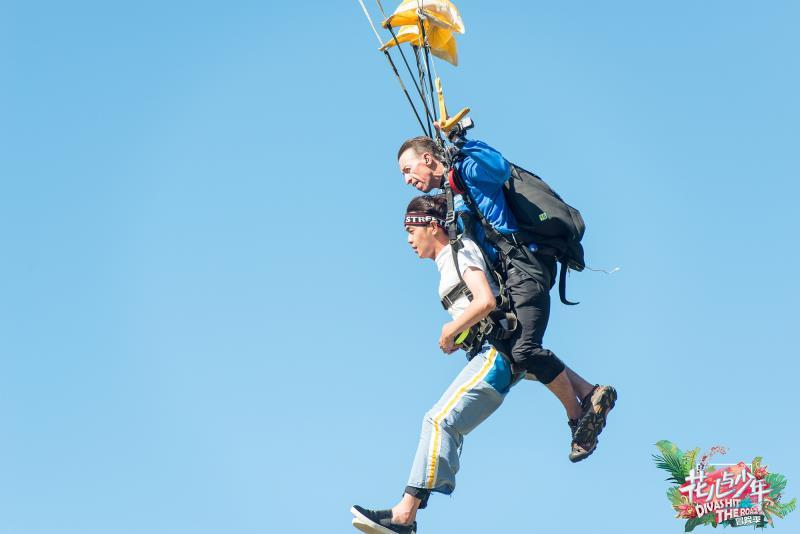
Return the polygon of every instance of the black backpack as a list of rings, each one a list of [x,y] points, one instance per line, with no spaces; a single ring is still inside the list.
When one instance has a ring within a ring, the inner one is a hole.
[[[579,211],[567,203],[545,182],[535,174],[512,164],[511,178],[504,184],[504,193],[509,206],[517,221],[520,230],[518,234],[524,243],[536,243],[543,253],[550,253],[572,270],[581,271],[585,268],[584,251],[581,243],[585,230],[585,223]]]
[[[562,302],[569,305],[578,304],[566,300],[566,273],[568,269],[582,271],[585,267],[584,251],[581,242],[585,229],[585,224],[578,210],[568,204],[545,182],[537,175],[511,163],[511,176],[502,188],[508,205],[517,220],[519,231],[509,235],[501,234],[488,223],[463,185],[452,170],[450,175],[454,185],[463,192],[462,197],[472,213],[480,222],[489,241],[497,248],[518,268],[536,277],[530,270],[531,251],[525,244],[537,244],[537,253],[554,257],[561,265],[559,281],[559,295]]]

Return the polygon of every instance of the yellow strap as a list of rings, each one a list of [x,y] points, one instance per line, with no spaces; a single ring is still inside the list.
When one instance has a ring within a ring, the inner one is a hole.
[[[454,344],[457,345],[461,344],[466,339],[470,332],[470,329],[466,329],[457,336],[454,341]]]
[[[470,108],[462,108],[457,114],[452,117],[448,118],[445,102],[444,101],[442,85],[439,77],[437,77],[435,81],[438,98],[440,116],[439,121],[441,130],[447,133],[451,130],[456,123],[457,123],[469,113]]]

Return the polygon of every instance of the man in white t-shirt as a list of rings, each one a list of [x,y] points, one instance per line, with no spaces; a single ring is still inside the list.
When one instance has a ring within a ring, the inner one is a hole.
[[[462,246],[458,254],[458,259],[461,276],[457,273],[450,246],[446,246],[437,253],[435,260],[440,275],[439,292],[440,299],[444,298],[461,282],[464,272],[471,268],[476,269],[485,273],[486,265],[480,249],[475,242],[467,238],[461,238]],[[454,319],[465,311],[470,302],[466,295],[461,294],[451,305],[447,310]],[[499,295],[499,290],[492,277],[487,277],[490,288],[494,296]]]
[[[416,530],[416,514],[418,509],[425,508],[431,491],[450,495],[455,487],[455,475],[459,468],[459,456],[464,436],[475,428],[498,408],[514,382],[510,363],[492,346],[474,346],[468,362],[438,402],[425,415],[419,443],[403,498],[390,510],[370,510],[356,505],[351,508],[354,526],[363,532],[415,534]],[[448,311],[453,319],[443,326],[439,342],[440,350],[449,354],[458,349],[456,338],[481,322],[495,309],[498,290],[488,273],[481,251],[472,240],[462,239],[463,246],[458,252],[458,272],[456,268],[444,222],[446,203],[444,196],[416,196],[409,205],[404,221],[409,243],[420,259],[434,259],[440,273],[439,298],[450,296]],[[462,279],[472,298],[462,291],[454,295],[453,290],[461,284]]]

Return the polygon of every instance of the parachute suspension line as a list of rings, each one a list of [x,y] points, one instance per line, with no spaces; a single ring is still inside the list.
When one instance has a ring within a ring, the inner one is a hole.
[[[424,47],[424,51],[425,65],[428,77],[431,103],[434,111],[434,117],[438,120],[435,104],[436,100],[434,95],[433,78],[431,74],[432,59],[430,51],[430,46],[424,24],[425,15],[424,14],[424,0],[418,0],[418,18],[421,36]]]
[[[404,53],[402,49],[395,33],[391,26],[387,27],[395,42],[396,47],[399,51],[420,98],[425,111],[426,117],[428,124],[428,131],[423,132],[432,137],[432,116],[426,101],[425,96],[423,91],[417,83],[416,78]],[[417,58],[418,71],[419,69],[419,62]]]
[[[423,92],[422,98],[427,109],[433,109],[433,103],[429,103],[425,94],[426,78],[426,72],[424,66],[424,61],[421,57],[422,55],[422,51],[421,47],[412,44],[412,48],[415,54],[419,82]],[[432,124],[435,119],[432,113],[429,117],[430,124],[429,125],[429,136],[433,136],[433,126]]]
[[[359,3],[372,29],[381,47],[383,43],[377,30],[363,2],[363,0],[358,0]]]
[[[432,125],[433,121],[431,111],[427,105],[423,90],[417,83],[416,78],[404,53],[400,45],[400,43],[391,25],[386,27],[392,36],[396,47],[399,51],[409,74],[425,109],[426,117],[429,125],[427,130],[423,127],[423,133],[432,137],[433,130]],[[380,0],[375,0],[378,6],[385,21],[387,17]]]
[[[405,95],[424,134],[426,133],[426,127],[422,120],[410,95],[407,90],[397,69],[387,49],[384,52]]]
[[[430,64],[433,72],[434,78],[438,78],[438,74],[436,70],[435,63],[435,61],[433,57],[431,57]]]
[[[424,22],[429,19],[424,10],[424,0],[416,0],[417,9],[416,14],[418,29],[418,38],[412,40],[409,44],[413,50],[417,68],[417,74],[415,75],[403,50],[398,37],[382,5],[381,0],[375,1],[384,19],[382,26],[389,30],[393,40],[393,44],[381,45],[381,49],[385,54],[412,108],[424,134],[436,141],[439,146],[444,147],[445,142],[441,134],[442,131],[448,132],[458,120],[470,110],[466,107],[452,118],[448,118],[444,106],[438,76],[433,58],[433,52],[428,37]],[[413,83],[425,112],[425,121],[423,121],[414,104],[388,51],[390,46],[394,46],[399,50],[407,71]],[[372,27],[377,39],[382,41],[364,4],[363,0],[358,0]],[[434,122],[442,122],[441,130],[434,128]],[[428,86],[426,91],[426,76]],[[404,38],[408,36],[403,32]]]
[[[429,80],[439,80],[438,72],[436,71],[435,60],[431,54],[429,57],[429,64],[432,71],[433,77],[430,76],[430,69],[429,72]],[[431,97],[433,101],[432,105],[434,110],[437,121],[443,121],[446,117],[439,117],[439,107],[436,103],[437,101],[434,97],[432,92],[432,97]],[[443,147],[445,142],[441,135],[441,130],[437,130],[437,140]]]
[[[440,80],[436,71],[434,57],[430,57],[430,62],[433,72],[434,79],[441,84]],[[438,112],[439,108],[436,103],[431,104],[436,112],[437,119],[440,123],[444,121],[445,117],[440,117]],[[444,145],[444,140],[441,134],[441,130],[437,130],[437,142],[438,140],[443,147]]]
[[[384,53],[400,85],[402,90],[406,97],[422,129],[424,134],[428,133],[425,126],[405,85],[388,50],[384,50]],[[358,0],[371,27],[381,47],[383,43],[368,12],[362,0]]]
[[[437,109],[433,83],[433,78],[431,74],[431,68],[432,60],[430,52],[430,47],[424,26],[423,11],[423,1],[419,1],[418,4],[419,8],[418,13],[418,18],[424,50],[424,60],[429,84],[430,98],[430,102],[434,112],[434,120],[438,121]],[[439,130],[436,130],[436,138],[442,146],[444,144]]]
[[[384,20],[387,19],[386,13],[385,12],[383,8],[380,0],[376,0],[377,5],[378,5]]]

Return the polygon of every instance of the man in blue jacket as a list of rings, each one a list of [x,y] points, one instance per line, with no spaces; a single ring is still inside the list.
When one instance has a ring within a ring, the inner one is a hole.
[[[592,385],[566,366],[554,353],[542,346],[550,310],[550,290],[554,284],[556,273],[556,258],[537,253],[536,244],[520,245],[529,247],[533,254],[525,255],[532,259],[527,272],[523,272],[513,265],[488,242],[480,224],[474,224],[472,228],[464,229],[481,247],[490,263],[497,265],[506,277],[506,286],[519,326],[509,340],[491,342],[513,360],[515,371],[524,371],[534,375],[558,398],[565,408],[572,437],[570,460],[576,462],[588,457],[595,449],[598,435],[604,426],[608,412],[613,408],[617,393],[612,386]],[[511,167],[499,152],[484,142],[462,138],[459,143],[459,156],[453,165],[453,170],[478,209],[495,230],[507,235],[518,231],[517,222],[507,205],[502,186],[511,176]],[[406,183],[425,193],[445,185],[447,169],[441,149],[431,138],[423,136],[410,139],[403,143],[398,152],[398,163]],[[469,209],[459,195],[454,209],[458,212],[468,212]]]

